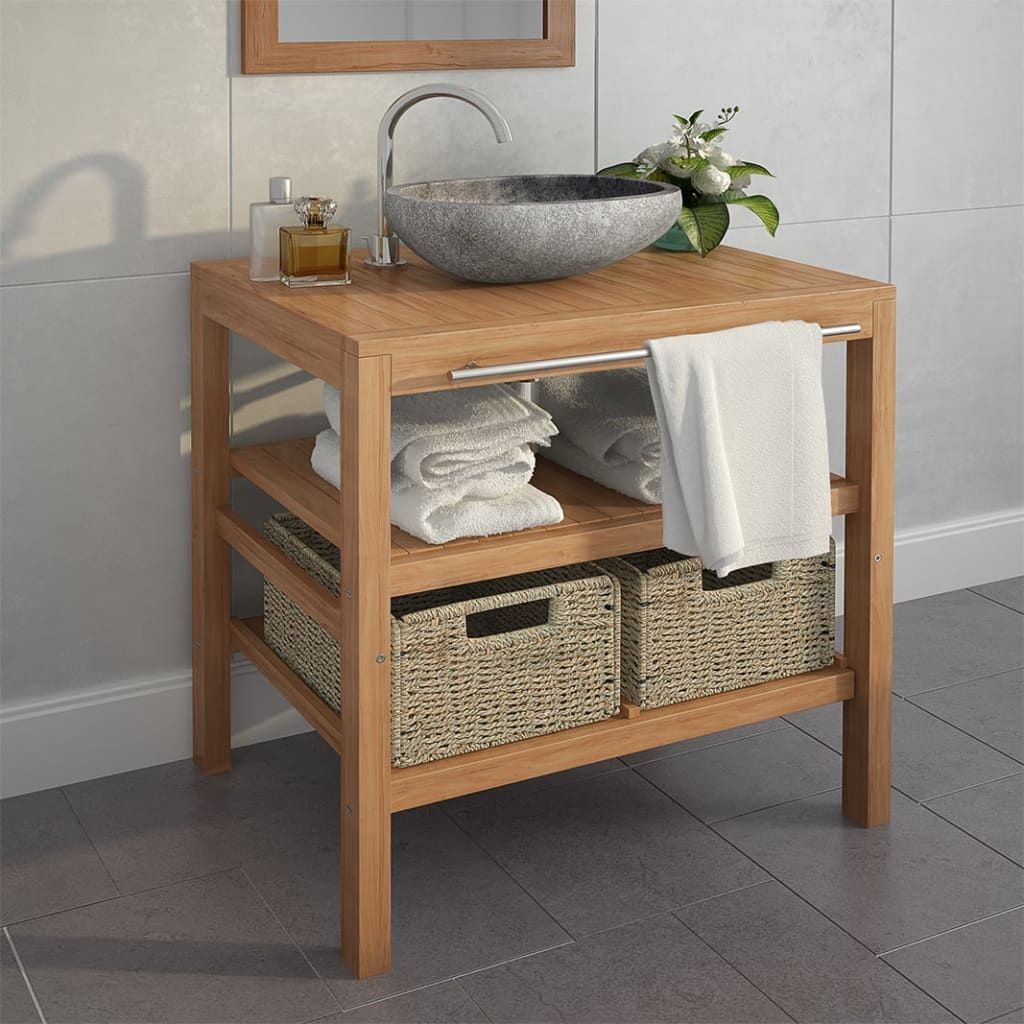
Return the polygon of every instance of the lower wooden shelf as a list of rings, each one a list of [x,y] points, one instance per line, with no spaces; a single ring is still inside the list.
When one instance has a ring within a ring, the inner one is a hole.
[[[839,656],[833,665],[820,670],[647,711],[626,705],[620,717],[543,736],[391,772],[391,808],[394,812],[692,738],[851,698],[854,691],[854,675]],[[333,748],[340,752],[341,719],[264,643],[262,619],[232,619],[231,634],[234,649],[246,655]]]
[[[390,575],[392,596],[651,549],[661,546],[661,506],[645,504],[603,487],[539,457],[533,484],[556,498],[564,508],[565,520],[558,525],[483,538],[467,538],[440,545],[429,545],[393,526]],[[230,462],[235,473],[245,477],[337,545],[340,537],[339,491],[314,473],[309,463],[313,442],[309,438],[233,449]],[[833,515],[856,512],[859,501],[859,486],[833,474],[831,481]]]

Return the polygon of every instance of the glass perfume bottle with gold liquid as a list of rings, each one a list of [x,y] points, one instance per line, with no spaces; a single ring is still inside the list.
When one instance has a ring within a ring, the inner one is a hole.
[[[314,287],[350,284],[351,280],[350,271],[350,228],[329,224],[338,206],[332,198],[303,196],[294,202],[294,207],[302,222],[301,226],[282,227],[279,234],[281,282],[290,287]]]

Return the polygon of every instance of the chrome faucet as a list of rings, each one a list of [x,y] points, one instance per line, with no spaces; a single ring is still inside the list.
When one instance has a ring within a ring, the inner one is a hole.
[[[363,239],[367,242],[368,256],[364,262],[370,266],[383,267],[405,264],[405,260],[399,257],[399,238],[390,232],[385,218],[384,205],[385,192],[392,182],[394,129],[399,119],[409,108],[423,100],[436,97],[448,97],[462,100],[479,110],[489,120],[499,144],[509,142],[513,136],[508,123],[491,101],[477,91],[450,84],[430,84],[412,89],[401,96],[387,109],[380,122],[377,141],[377,234]]]

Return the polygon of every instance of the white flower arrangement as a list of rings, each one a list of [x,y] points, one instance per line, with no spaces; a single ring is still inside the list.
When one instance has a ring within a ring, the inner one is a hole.
[[[695,249],[704,256],[721,242],[729,226],[728,205],[745,206],[760,219],[770,234],[774,235],[779,224],[779,211],[767,196],[745,194],[754,176],[773,176],[766,168],[753,162],[739,160],[722,148],[720,141],[728,130],[727,126],[739,111],[737,106],[722,108],[713,125],[700,121],[703,110],[696,111],[688,118],[676,115],[671,139],[646,148],[634,160],[605,168],[597,173],[604,175],[648,179],[676,184],[682,192],[683,206],[678,223]]]

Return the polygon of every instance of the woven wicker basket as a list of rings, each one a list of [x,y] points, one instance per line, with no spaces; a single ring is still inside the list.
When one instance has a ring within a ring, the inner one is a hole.
[[[618,714],[620,703],[619,590],[617,580],[591,563],[405,596],[392,600],[391,641],[392,764],[404,767],[599,721]],[[340,652],[337,642],[268,580],[264,592],[264,635],[269,646],[332,708],[339,711]],[[338,549],[297,518],[283,512],[266,522],[265,535],[297,564],[336,595],[339,591]]]
[[[830,551],[822,556],[785,561],[739,570],[722,579],[703,569],[702,561],[662,549],[602,561],[597,564],[620,580],[622,604],[622,688],[624,697],[644,708],[653,708],[826,667],[834,660],[834,630],[835,547],[830,541]]]

